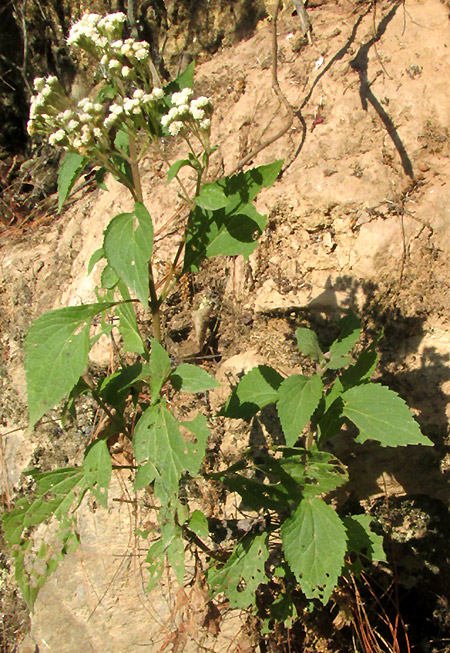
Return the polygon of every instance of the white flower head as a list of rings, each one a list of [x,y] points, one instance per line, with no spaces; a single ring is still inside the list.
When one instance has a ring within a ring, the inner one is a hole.
[[[196,120],[200,121],[204,119],[205,115],[205,113],[203,109],[195,107],[193,109],[191,105],[190,110],[190,112],[195,121]]]
[[[155,100],[159,100],[163,98],[164,96],[164,92],[161,88],[155,87],[156,88],[153,88],[151,95]]]
[[[50,144],[50,145],[54,145],[60,143],[65,140],[66,136],[66,132],[62,129],[57,130],[57,131],[50,135],[48,140]]]
[[[189,106],[186,104],[182,104],[177,107],[178,115],[180,116],[184,116],[189,113]]]
[[[168,130],[170,134],[174,136],[178,134],[184,126],[182,122],[180,121],[174,121],[168,126]]]
[[[184,104],[186,104],[189,100],[189,99],[193,94],[193,90],[189,88],[185,88],[180,91],[173,94],[171,99],[173,105],[178,106]]]
[[[37,92],[41,92],[43,89],[45,85],[45,79],[41,77],[39,77],[34,79],[34,88]]]
[[[69,121],[73,118],[75,117],[75,113],[72,110],[68,109],[57,116],[59,117],[64,121]]]
[[[149,55],[148,51],[142,48],[141,48],[134,53],[135,58],[139,61],[142,61],[148,58],[150,56]]]
[[[110,70],[118,70],[121,66],[121,62],[116,59],[112,59],[108,62],[108,66]]]
[[[133,70],[129,67],[127,66],[123,66],[121,70],[121,73],[123,77],[127,78],[131,76],[133,72]]]
[[[196,99],[192,100],[190,104],[191,107],[201,108],[205,108],[211,105],[212,104],[211,99],[204,96],[201,96]]]
[[[136,89],[133,94],[133,98],[141,100],[143,99],[145,94],[143,89]]]
[[[209,118],[203,119],[205,120],[200,121],[199,126],[201,130],[207,131],[210,129],[211,123],[211,122]]]

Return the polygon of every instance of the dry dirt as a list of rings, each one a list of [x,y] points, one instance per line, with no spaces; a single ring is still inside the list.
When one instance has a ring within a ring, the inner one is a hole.
[[[337,318],[350,306],[362,317],[366,338],[384,328],[378,376],[409,403],[425,434],[437,444],[432,452],[411,448],[397,452],[362,446],[349,463],[355,478],[350,498],[388,522],[404,601],[404,618],[417,651],[446,651],[450,635],[448,542],[450,371],[450,275],[447,265],[450,249],[449,155],[450,103],[448,87],[450,35],[447,6],[437,0],[407,0],[406,4],[381,2],[374,8],[364,3],[315,3],[309,10],[314,29],[312,45],[304,44],[289,3],[280,16],[278,28],[278,83],[295,111],[294,125],[285,135],[253,158],[253,165],[284,158],[283,176],[257,199],[258,208],[269,215],[269,223],[251,260],[231,259],[208,262],[192,282],[192,295],[174,294],[166,311],[167,341],[174,356],[182,356],[195,341],[194,314],[204,297],[215,298],[214,328],[209,335],[208,366],[226,388],[210,395],[211,416],[240,373],[265,362],[287,373],[299,371],[302,363],[295,351],[293,334],[299,325],[312,325],[324,342],[332,342]],[[84,505],[79,514],[81,547],[63,563],[40,592],[29,634],[17,633],[17,651],[67,653],[78,651],[257,651],[257,642],[248,634],[246,616],[227,612],[222,605],[209,630],[201,627],[205,619],[203,595],[199,584],[179,591],[168,576],[161,591],[148,596],[143,591],[141,559],[145,554],[132,532],[146,512],[136,515],[124,499],[130,493],[127,478],[116,478],[107,512]],[[27,428],[22,343],[30,321],[49,309],[93,300],[97,274],[86,277],[87,262],[102,240],[102,233],[111,216],[131,206],[126,194],[113,180],[107,180],[108,191],[90,190],[61,215],[53,215],[19,233],[3,234],[1,251],[2,461],[1,489],[7,504],[24,485],[20,473],[33,464],[45,469],[77,460],[89,436],[92,417],[86,409],[85,424],[67,431],[53,418],[31,432]],[[260,20],[252,37],[218,53],[195,69],[195,89],[214,98],[213,141],[221,145],[211,164],[213,175],[228,174],[242,157],[286,124],[285,112],[271,88],[271,20]],[[166,186],[164,170],[149,159],[144,172],[145,199],[158,231],[156,261],[161,277],[178,238],[168,221],[182,208],[175,186]],[[230,461],[248,437],[242,426],[215,418],[214,455]],[[344,651],[316,632],[300,651]],[[111,354],[108,343],[99,343],[92,358],[93,370],[108,366]],[[181,157],[181,144],[167,144],[171,161]],[[387,496],[391,502],[391,514],[386,517]]]

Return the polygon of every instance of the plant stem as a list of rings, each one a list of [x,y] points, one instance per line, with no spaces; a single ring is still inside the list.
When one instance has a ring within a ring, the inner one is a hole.
[[[152,323],[154,336],[157,341],[161,342],[160,302],[157,295],[156,290],[153,271],[152,261],[150,260],[148,265],[149,271],[149,282],[150,308],[152,315]],[[134,134],[129,133],[129,147],[130,163],[132,172],[136,201],[143,204],[143,195],[139,169],[136,145],[136,139]]]

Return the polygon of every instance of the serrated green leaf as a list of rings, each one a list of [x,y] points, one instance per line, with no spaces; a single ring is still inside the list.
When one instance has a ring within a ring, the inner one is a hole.
[[[186,363],[178,366],[170,375],[169,379],[174,389],[180,391],[188,393],[195,393],[204,392],[211,389],[220,387],[220,383],[211,376],[202,368],[198,366]]]
[[[241,254],[246,260],[257,246],[257,239],[261,234],[266,225],[267,217],[258,213],[252,204],[246,204],[237,209],[233,207],[232,210],[222,209],[212,212],[196,206],[191,216],[188,227],[188,232],[186,240],[184,270],[198,271],[199,266],[203,259],[224,255],[231,256]]]
[[[25,342],[25,364],[27,383],[30,426],[34,425],[46,412],[52,408],[68,394],[86,369],[90,344],[89,337],[90,322],[95,315],[111,307],[112,303],[95,304],[62,308],[43,315],[35,321],[28,331]]]
[[[95,251],[92,255],[89,261],[87,271],[88,276],[92,271],[97,262],[98,262],[105,257],[103,247],[96,249]]]
[[[149,565],[147,569],[150,577],[147,587],[147,592],[151,592],[158,584],[161,579],[164,569],[164,543],[162,539],[160,539],[150,547],[148,551],[146,561]]]
[[[147,460],[155,467],[157,474],[155,481],[155,493],[166,505],[170,500],[178,495],[178,483],[188,463],[186,459],[187,446],[181,435],[178,423],[164,405],[158,404],[148,408],[143,414],[135,429],[133,442],[135,456],[139,464]]]
[[[352,572],[359,573],[366,566],[364,562],[386,561],[386,556],[383,546],[383,537],[373,532],[370,528],[370,523],[374,520],[371,515],[362,514],[344,517],[343,522],[347,531],[348,539],[348,552],[358,555],[358,562],[351,564]]]
[[[207,210],[214,211],[224,208],[229,204],[229,200],[219,180],[218,182],[208,183],[204,184],[199,193],[195,198],[195,204],[200,207]]]
[[[145,347],[140,334],[134,310],[131,303],[124,303],[116,307],[115,313],[119,319],[118,329],[122,337],[123,345],[123,350],[140,354],[145,354]]]
[[[405,402],[400,398],[398,394],[386,387],[379,384],[369,383],[349,389],[342,394],[343,408],[342,414],[348,419],[355,424],[359,431],[356,441],[362,443],[369,439],[376,440],[383,446],[400,446],[420,444],[432,446],[433,442],[421,433],[419,426],[413,417]]]
[[[73,152],[67,152],[64,157],[59,169],[57,185],[58,189],[58,212],[60,212],[64,203],[77,180],[88,163],[88,159],[77,153]]]
[[[107,264],[104,268],[101,274],[101,287],[105,289],[110,289],[115,288],[119,281],[119,277],[115,271],[111,266]]]
[[[351,358],[347,355],[353,348],[359,339],[361,331],[361,327],[360,320],[351,312],[350,312],[340,320],[340,334],[337,340],[331,346],[329,352],[329,360],[326,366],[331,369],[340,369],[351,362]]]
[[[265,365],[261,365],[249,371],[241,380],[220,412],[221,415],[232,418],[240,418],[245,419],[253,416],[266,405],[277,401],[279,396],[278,390],[284,378],[277,371],[270,367]]]
[[[97,439],[88,446],[85,452],[83,465],[85,482],[96,498],[103,507],[107,509],[107,499],[112,471],[112,465],[111,456],[109,452],[106,439]]]
[[[164,543],[164,552],[166,553],[168,561],[180,585],[183,583],[185,564],[185,559],[184,546],[181,529],[178,525],[168,522],[170,523],[163,524],[161,529],[162,533],[162,539]]]
[[[138,491],[152,484],[157,476],[158,473],[156,467],[149,461],[141,465],[138,465],[137,471],[136,473],[134,486],[136,491]]]
[[[324,356],[321,350],[317,336],[314,331],[306,328],[297,328],[296,333],[297,345],[302,354],[318,362],[323,360]]]
[[[245,259],[253,252],[257,245],[256,240],[262,232],[266,224],[266,216],[259,214],[251,203],[261,189],[272,185],[281,169],[282,161],[277,161],[267,166],[261,166],[215,182],[214,187],[220,189],[222,197],[226,196],[228,203],[218,210],[209,211],[199,206],[194,210],[189,220],[185,248],[184,270],[197,270],[203,258],[209,258],[221,255],[243,255]]]
[[[266,580],[265,565],[269,555],[267,543],[267,533],[259,535],[247,535],[241,542],[236,545],[230,558],[220,569],[213,568],[208,571],[207,578],[214,596],[223,591],[229,600],[231,608],[240,608],[245,609],[255,604],[256,598],[256,591],[259,585]]]
[[[284,433],[287,447],[294,445],[300,435],[316,409],[322,396],[323,384],[320,375],[315,375],[308,377],[301,375],[293,375],[282,382],[279,388],[279,399],[277,403],[277,410]]]
[[[342,372],[340,378],[342,386],[345,390],[369,380],[375,371],[378,360],[378,356],[373,343],[367,348],[362,351],[358,357],[357,361],[351,366]]]
[[[23,530],[32,526],[38,525],[53,515],[76,486],[83,480],[84,474],[83,470],[79,468],[65,468],[51,472],[30,474],[37,480],[37,498],[29,503],[25,498],[17,501],[14,509],[2,516],[2,523],[4,536],[10,547],[20,544]],[[54,495],[52,499],[44,496],[50,492]]]
[[[171,364],[169,356],[166,351],[156,339],[152,338],[151,341],[151,348],[149,368],[150,374],[150,383],[151,401],[154,405],[159,399],[161,389],[169,376],[171,368]]]
[[[192,514],[188,523],[188,528],[194,533],[200,537],[204,539],[208,537],[209,533],[209,528],[207,519],[203,512],[199,510],[194,510]]]
[[[167,174],[167,181],[170,182],[178,173],[181,168],[185,166],[190,166],[192,165],[190,160],[188,159],[182,159],[177,161],[173,164],[170,167]]]
[[[282,450],[284,456],[275,462],[301,486],[302,495],[306,497],[311,496],[319,496],[331,492],[348,481],[348,475],[346,470],[342,463],[329,452],[310,449],[308,450],[300,448],[288,448]]]
[[[153,227],[150,215],[143,204],[136,202],[134,213],[123,213],[116,216],[111,221],[105,231],[103,246],[108,263],[138,298],[144,306],[148,308],[149,279],[148,264],[152,256],[153,240]]]
[[[199,413],[192,421],[182,422],[180,424],[196,437],[196,442],[185,442],[185,469],[193,477],[197,475],[205,456],[207,442],[210,436],[210,433],[205,416]]]
[[[347,537],[345,527],[333,508],[317,497],[310,497],[302,500],[294,514],[284,522],[281,528],[282,547],[288,564],[295,575],[305,596],[309,599],[318,599],[325,605],[328,601],[332,592],[336,585],[344,564],[344,557],[347,550]]]

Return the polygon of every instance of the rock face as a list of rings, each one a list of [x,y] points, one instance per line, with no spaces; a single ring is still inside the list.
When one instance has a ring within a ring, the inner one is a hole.
[[[220,286],[223,300],[218,337],[222,364],[217,374],[225,386],[254,364],[266,362],[290,373],[298,363],[292,345],[293,329],[305,320],[324,332],[329,321],[351,306],[360,312],[369,328],[386,327],[379,372],[412,406],[426,434],[439,442],[438,457],[444,450],[450,391],[449,357],[450,307],[448,260],[450,252],[449,179],[447,9],[437,0],[411,0],[406,14],[401,5],[380,6],[375,19],[367,4],[354,13],[354,4],[326,4],[310,11],[315,36],[313,46],[298,46],[298,21],[287,6],[279,21],[279,83],[297,115],[288,133],[254,158],[254,165],[285,158],[283,177],[259,198],[259,210],[269,215],[268,227],[251,259],[213,263],[199,275],[199,293]],[[40,592],[32,619],[31,639],[40,651],[73,653],[77,650],[123,652],[171,650],[235,650],[251,646],[241,634],[242,621],[213,619],[200,581],[182,591],[167,575],[159,592],[146,595],[143,565],[147,544],[133,535],[138,524],[128,478],[116,478],[108,511],[83,504],[78,514],[81,547],[62,564]],[[28,230],[20,238],[5,240],[2,251],[2,360],[8,380],[2,400],[5,432],[19,427],[21,431],[5,437],[3,491],[11,495],[19,474],[32,460],[48,468],[65,456],[72,463],[86,440],[86,434],[65,435],[52,423],[27,434],[22,349],[24,334],[32,320],[45,311],[64,305],[93,301],[98,271],[86,278],[86,263],[102,240],[102,233],[110,217],[129,208],[129,200],[114,180],[107,180],[108,192],[90,191],[64,214]],[[271,88],[271,72],[265,59],[270,52],[271,22],[261,21],[253,37],[220,51],[196,69],[196,89],[215,98],[212,140],[222,146],[212,159],[212,174],[227,173],[262,140],[278,131],[286,119]],[[434,459],[428,465],[401,451],[398,460],[363,458],[359,463],[366,482],[357,486],[358,500],[366,501],[385,492],[399,496],[416,488],[440,501],[447,499],[448,458]],[[177,234],[162,239],[159,230],[181,209],[175,186],[167,186],[165,174],[149,159],[144,172],[145,199],[157,232],[156,268],[161,277],[177,245]],[[242,11],[249,26],[260,10],[258,2],[197,3],[197,18],[213,5],[224,10],[209,14],[210,39],[217,38],[233,11]],[[182,16],[196,16],[191,2],[152,3],[153,8],[164,5],[169,23],[182,25]],[[168,60],[173,70],[187,46],[186,34],[179,28]],[[191,307],[188,300],[179,308],[180,330],[189,330]],[[110,350],[98,347],[91,361],[99,367],[108,364]],[[220,445],[227,456],[239,443],[227,433]],[[172,162],[187,155],[182,146],[167,144]],[[222,38],[223,47],[232,42],[233,30]],[[150,518],[141,512],[139,518],[151,530]],[[211,399],[215,411],[224,396]]]

